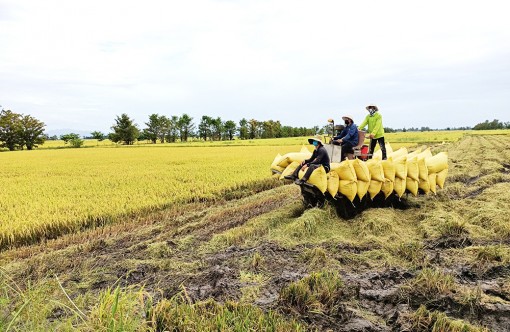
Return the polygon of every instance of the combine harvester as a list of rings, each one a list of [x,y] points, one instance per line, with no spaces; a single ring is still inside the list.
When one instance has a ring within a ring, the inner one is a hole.
[[[387,160],[382,160],[381,150],[375,152],[373,156],[368,155],[368,146],[363,144],[366,132],[359,131],[359,145],[354,149],[355,153],[348,159],[341,161],[341,146],[331,144],[331,137],[325,135],[324,142],[330,142],[324,145],[330,158],[332,168],[328,174],[322,166],[314,171],[307,182],[300,185],[304,204],[306,208],[315,207],[323,207],[327,200],[335,208],[338,215],[345,219],[350,219],[365,209],[372,207],[390,207],[403,209],[408,206],[406,199],[409,194],[415,196],[419,195],[436,194],[436,187],[443,188],[448,171],[448,156],[446,152],[441,152],[433,156],[429,148],[417,150],[411,153],[404,147],[394,151],[388,143],[386,144]],[[291,175],[303,160],[310,158],[312,154],[304,145],[300,152],[288,153],[282,156],[278,154],[271,165],[273,176],[285,181],[285,176]],[[300,171],[299,178],[303,177],[305,171]]]

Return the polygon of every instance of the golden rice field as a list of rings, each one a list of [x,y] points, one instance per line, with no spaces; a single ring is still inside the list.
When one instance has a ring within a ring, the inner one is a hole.
[[[282,148],[256,145],[252,147],[158,147],[154,146],[136,147],[44,150],[0,153],[0,212],[0,248],[19,242],[26,242],[43,237],[51,237],[87,226],[112,221],[123,215],[165,207],[176,203],[213,198],[229,188],[240,188],[268,178],[268,162]],[[290,145],[284,149],[292,151],[300,147]]]
[[[44,238],[53,238],[61,234],[76,231],[83,228],[119,220],[124,216],[162,208],[185,202],[213,199],[228,191],[254,186],[268,180],[268,167],[276,154],[297,151],[306,143],[306,138],[297,138],[219,142],[199,142],[168,144],[124,146],[108,145],[108,142],[87,142],[91,148],[71,149],[41,149],[33,151],[0,152],[0,249],[15,244],[29,243]],[[421,142],[455,141],[461,138],[466,132],[440,132],[424,133],[409,133],[387,134],[387,140],[392,143],[393,148],[415,145]],[[57,148],[58,141],[50,142]]]

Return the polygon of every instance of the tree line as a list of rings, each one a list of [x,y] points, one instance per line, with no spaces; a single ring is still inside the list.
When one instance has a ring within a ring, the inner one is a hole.
[[[163,143],[172,143],[178,141],[185,142],[192,138],[207,141],[233,140],[236,137],[243,140],[248,139],[274,138],[308,136],[313,135],[319,130],[318,126],[311,128],[300,127],[282,126],[280,121],[266,120],[268,121],[260,121],[253,119],[248,120],[244,118],[237,123],[232,120],[223,120],[219,117],[202,116],[198,125],[195,124],[192,117],[185,113],[180,116],[170,116],[160,115],[156,113],[149,115],[148,122],[145,122],[145,127],[142,129],[125,113],[115,118],[115,124],[111,127],[112,132],[108,134],[104,134],[98,131],[92,132],[90,137],[100,140],[107,138],[116,143],[121,143],[130,145],[137,141],[147,140],[155,144],[158,142]]]
[[[472,128],[475,130],[485,130],[506,129],[510,129],[510,122],[507,122],[503,123],[496,119],[495,119],[491,121],[487,120],[483,121],[485,122],[479,123]]]
[[[207,141],[234,140],[236,137],[243,140],[252,139],[289,137],[310,136],[320,131],[318,126],[311,128],[284,126],[278,121],[269,120],[265,121],[241,119],[238,123],[232,120],[223,121],[220,117],[202,116],[197,126],[193,121],[193,118],[187,114],[168,116],[156,114],[151,114],[142,130],[131,117],[124,113],[116,117],[110,133],[105,134],[100,131],[92,131],[89,137],[100,141],[108,139],[116,143],[131,145],[138,141],[149,141],[153,143],[171,143],[179,141],[185,142],[191,139],[197,139]],[[26,149],[31,150],[47,140],[61,140],[73,147],[81,147],[84,142],[80,135],[71,133],[50,137],[44,133],[45,124],[39,120],[29,115],[20,114],[7,110],[0,110],[0,148],[7,148],[12,151]]]

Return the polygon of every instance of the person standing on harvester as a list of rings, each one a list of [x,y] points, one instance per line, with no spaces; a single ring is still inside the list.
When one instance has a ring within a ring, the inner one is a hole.
[[[368,131],[370,139],[371,139],[369,152],[370,156],[372,156],[376,145],[378,142],[381,149],[382,155],[382,159],[385,160],[387,159],[384,137],[384,128],[382,122],[382,116],[378,111],[378,107],[372,104],[365,107],[369,113],[364,120],[359,126],[360,129],[363,129],[368,123]]]
[[[291,176],[288,176],[285,178],[295,180],[296,184],[300,185],[307,181],[314,170],[322,165],[327,173],[329,172],[330,168],[330,160],[327,152],[319,135],[308,139],[308,142],[313,145],[315,148],[312,155],[309,159],[305,160],[299,165]],[[298,174],[301,169],[306,170],[306,171],[302,179],[298,179]]]

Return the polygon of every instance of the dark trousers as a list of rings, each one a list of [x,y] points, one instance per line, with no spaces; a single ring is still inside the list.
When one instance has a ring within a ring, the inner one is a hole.
[[[349,142],[342,142],[341,144],[342,148],[341,153],[341,161],[345,160],[347,154],[354,154],[354,146]]]
[[[370,146],[369,154],[372,155],[373,155],[374,150],[377,143],[379,143],[382,153],[382,159],[385,160],[387,159],[386,149],[385,146],[385,142],[384,137],[381,137],[377,139],[373,138],[371,139]]]
[[[307,181],[314,170],[321,166],[321,164],[309,164],[309,165],[302,179],[303,181]],[[295,178],[299,178],[298,177],[299,172],[304,165],[301,165],[297,167],[293,174]],[[326,166],[325,168],[326,172],[329,172],[329,170]]]

